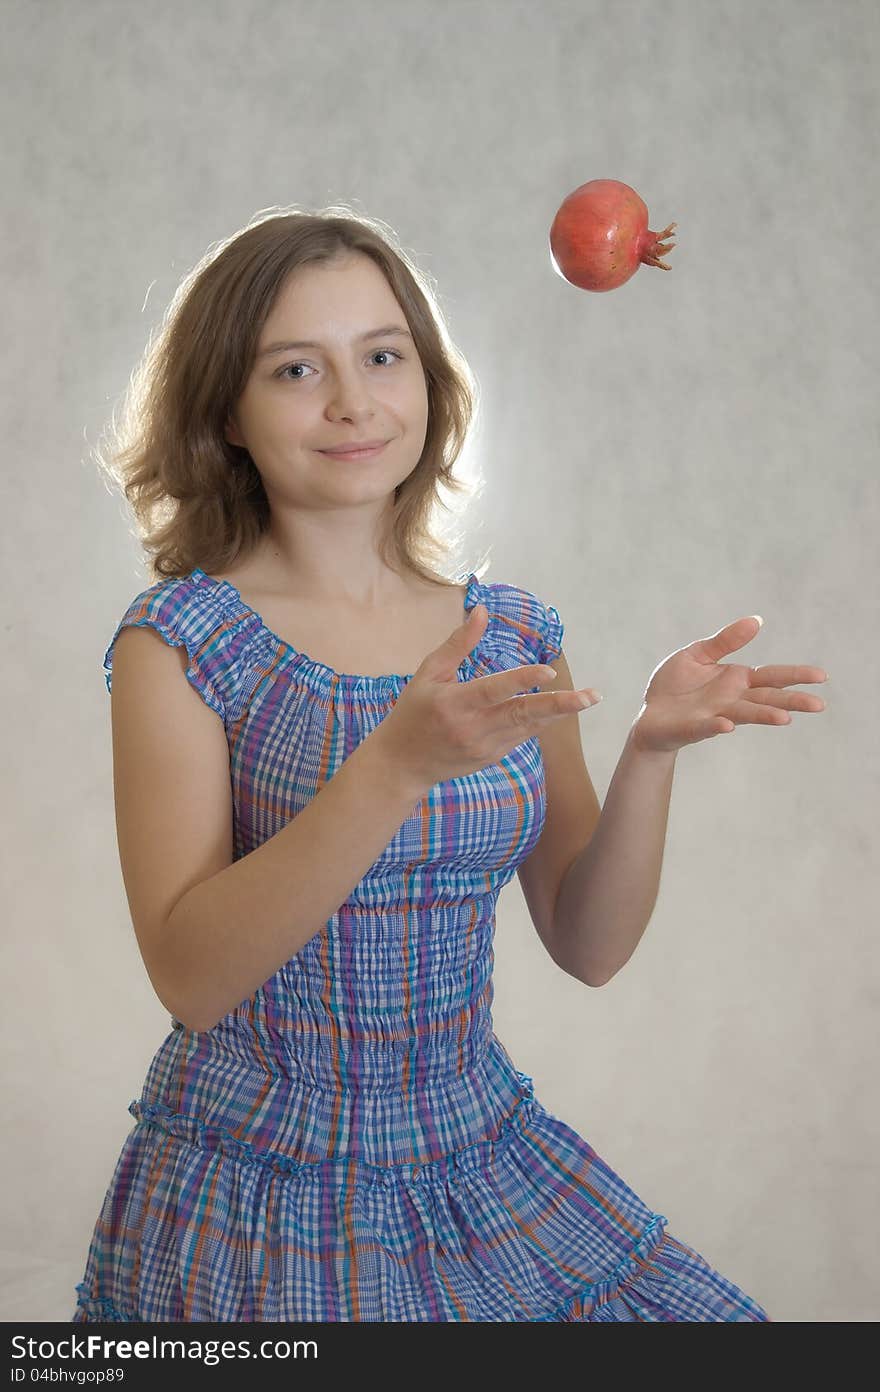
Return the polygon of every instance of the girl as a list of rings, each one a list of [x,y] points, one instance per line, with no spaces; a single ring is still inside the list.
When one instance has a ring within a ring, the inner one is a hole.
[[[758,630],[748,617],[674,654],[654,672],[601,813],[582,755],[578,718],[594,693],[573,689],[557,609],[515,584],[446,579],[429,523],[440,483],[449,488],[475,404],[472,378],[450,341],[427,281],[380,223],[333,210],[263,216],[205,260],[184,285],[136,380],[122,449],[116,453],[157,579],[128,606],[104,658],[112,714],[116,816],[123,877],[143,963],[174,1025],[151,1062],[91,1242],[73,1321],[768,1321],[766,1311],[679,1240],[582,1137],[545,1109],[492,1030],[492,939],[498,893],[517,871],[536,930],[556,964],[592,987],[608,981],[633,953],[655,900],[676,750],[748,722],[781,724],[824,703],[786,685],[823,680],[820,668],[721,665]]]

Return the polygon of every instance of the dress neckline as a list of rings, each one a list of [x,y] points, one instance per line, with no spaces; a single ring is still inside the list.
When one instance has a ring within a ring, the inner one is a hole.
[[[395,674],[367,675],[340,672],[295,647],[271,629],[256,610],[245,600],[235,585],[231,581],[215,579],[200,568],[195,568],[190,574],[189,579],[197,583],[206,582],[233,599],[241,611],[255,619],[262,636],[270,640],[285,654],[295,657],[299,662],[338,681],[363,685],[411,681],[415,674]],[[471,597],[483,587],[474,573],[468,573],[462,623],[477,601]],[[470,654],[466,655],[458,670],[473,665],[473,653],[479,649],[489,630],[488,623],[482,637]]]

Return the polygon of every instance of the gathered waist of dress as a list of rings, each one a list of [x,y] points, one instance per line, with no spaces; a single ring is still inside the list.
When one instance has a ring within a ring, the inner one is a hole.
[[[481,1054],[462,1071],[415,1081],[408,1087],[319,1086],[307,1079],[262,1069],[251,1059],[236,1063],[223,1053],[187,1048],[185,1031],[170,1034],[152,1062],[140,1097],[128,1107],[135,1119],[204,1148],[303,1173],[327,1163],[354,1159],[381,1172],[392,1166],[447,1166],[485,1160],[484,1151],[501,1142],[524,1100],[532,1096],[532,1080],[514,1065],[501,1041],[491,1031]]]
[[[404,1002],[396,988],[367,1001],[364,986],[357,1001],[352,985],[321,994],[272,981],[208,1031],[193,1032],[174,1020],[176,1035],[161,1046],[160,1055],[170,1050],[176,1059],[223,1072],[250,1071],[280,1075],[320,1091],[399,1092],[429,1085],[442,1086],[445,1080],[475,1068],[484,1057],[492,1037],[492,979],[489,973],[479,987],[456,997],[445,982],[421,981]]]

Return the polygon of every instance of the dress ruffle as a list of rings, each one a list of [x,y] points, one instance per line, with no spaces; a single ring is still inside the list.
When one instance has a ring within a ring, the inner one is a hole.
[[[255,1146],[165,1107],[133,1102],[129,1110],[139,1119],[126,1142],[97,1227],[74,1321],[529,1321],[750,1321],[767,1319],[765,1312],[696,1253],[666,1232],[667,1218],[648,1209],[579,1135],[537,1102],[528,1075],[519,1075],[526,1086],[519,1103],[492,1137],[428,1164],[381,1167],[344,1155],[306,1164]]]

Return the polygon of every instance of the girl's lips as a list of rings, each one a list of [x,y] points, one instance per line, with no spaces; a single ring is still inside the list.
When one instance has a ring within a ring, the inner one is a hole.
[[[356,460],[371,457],[378,454],[386,447],[387,441],[386,442],[368,449],[345,450],[324,450],[318,451],[332,457],[342,460],[349,459]]]

